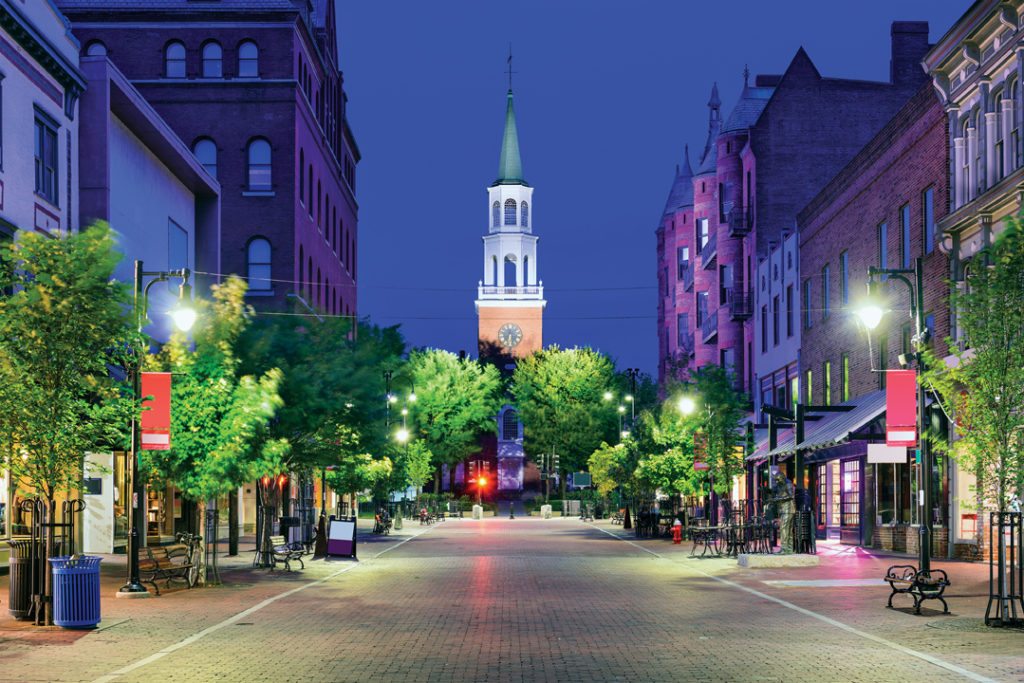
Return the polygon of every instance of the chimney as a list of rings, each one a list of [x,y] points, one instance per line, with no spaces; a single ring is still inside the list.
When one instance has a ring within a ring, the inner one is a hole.
[[[929,48],[929,27],[928,22],[918,21],[894,21],[891,26],[891,48],[890,81],[893,85],[915,87],[919,85],[926,77],[920,63]]]

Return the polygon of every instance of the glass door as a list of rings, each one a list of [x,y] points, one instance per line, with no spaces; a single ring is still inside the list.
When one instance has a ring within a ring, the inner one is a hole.
[[[860,535],[861,527],[860,521],[861,499],[861,464],[859,459],[842,461],[841,504],[842,509],[841,530],[840,538],[842,543],[858,545],[861,541]]]

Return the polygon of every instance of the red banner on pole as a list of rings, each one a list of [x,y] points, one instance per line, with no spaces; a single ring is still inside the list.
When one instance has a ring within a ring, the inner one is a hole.
[[[887,370],[886,387],[886,446],[903,447],[917,446],[917,379],[915,370]]]
[[[140,422],[141,430],[141,450],[170,450],[171,414],[171,373],[161,373],[143,372],[141,376],[141,396],[146,397],[142,403],[142,410]]]
[[[708,470],[710,467],[707,461],[707,452],[708,446],[706,434],[699,430],[694,433],[694,471]]]

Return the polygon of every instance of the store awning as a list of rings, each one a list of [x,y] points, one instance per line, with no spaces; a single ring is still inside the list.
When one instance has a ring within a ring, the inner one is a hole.
[[[790,430],[784,439],[780,430],[778,447],[766,454],[770,456],[779,456],[792,454],[798,449],[808,451],[818,450],[847,442],[851,434],[860,430],[885,412],[886,406],[886,394],[883,389],[837,405],[844,406],[851,406],[852,410],[844,412],[826,413],[816,421],[808,421],[805,428],[805,439],[799,444],[795,444],[795,430]]]

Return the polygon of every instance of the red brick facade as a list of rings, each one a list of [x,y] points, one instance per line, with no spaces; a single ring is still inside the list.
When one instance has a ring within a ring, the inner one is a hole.
[[[868,340],[853,311],[857,301],[865,295],[868,267],[880,266],[879,225],[887,224],[887,268],[902,268],[902,207],[910,207],[910,258],[925,257],[925,312],[934,316],[933,342],[942,356],[946,350],[944,340],[949,333],[949,315],[945,300],[947,295],[948,257],[940,251],[937,222],[948,212],[948,167],[946,118],[929,82],[925,84],[866,147],[811,202],[799,216],[801,284],[810,281],[812,308],[802,314],[801,377],[813,371],[813,403],[825,403],[823,372],[826,363],[831,363],[831,404],[843,401],[843,357],[849,358],[849,399],[880,389],[880,375],[872,370],[898,368],[898,355],[910,349],[906,329],[913,333],[908,290],[902,283],[891,279],[882,290],[892,309],[871,336],[873,358],[869,355]],[[930,253],[925,248],[925,191],[932,189],[932,243]],[[842,253],[848,257],[849,303],[843,303]],[[828,265],[828,315],[823,304],[823,275]]]

